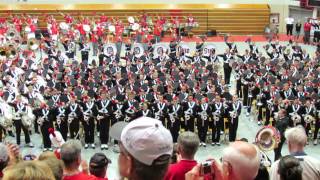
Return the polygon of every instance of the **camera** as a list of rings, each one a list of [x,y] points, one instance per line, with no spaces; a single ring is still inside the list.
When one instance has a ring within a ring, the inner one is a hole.
[[[214,163],[214,160],[210,160],[206,161],[202,163],[201,162],[201,166],[200,171],[201,175],[213,174],[214,172],[214,170],[212,168],[212,163]]]

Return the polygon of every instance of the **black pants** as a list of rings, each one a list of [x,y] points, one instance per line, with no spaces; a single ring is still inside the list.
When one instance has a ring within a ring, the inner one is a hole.
[[[25,137],[25,141],[26,143],[30,143],[30,138],[29,133],[27,128],[23,126],[21,120],[14,120],[14,124],[16,129],[16,140],[18,145],[20,145],[20,141],[21,129],[23,130]]]
[[[95,124],[93,116],[92,118],[91,116],[87,122],[85,121],[83,121],[83,125],[85,137],[85,143],[88,144],[88,143],[93,144],[94,142],[94,134]]]
[[[64,120],[61,120],[61,124],[60,125],[56,124],[56,128],[61,134],[64,140],[67,141],[68,128],[68,124],[66,119],[62,119]]]
[[[287,35],[292,35],[293,28],[293,24],[288,24],[286,25]]]
[[[3,136],[4,131],[2,126],[0,126],[0,142],[2,142]]]
[[[199,117],[198,119],[197,117],[197,121],[198,135],[201,143],[202,142],[206,142],[206,138],[209,124],[208,122],[208,118],[207,120],[203,120]]]
[[[229,140],[230,142],[234,142],[236,139],[237,132],[238,126],[238,122],[239,118],[237,117],[235,118],[229,118]]]
[[[167,123],[167,127],[170,131],[173,138],[173,142],[175,143],[177,142],[178,134],[179,136],[180,124],[180,119],[177,119],[173,122],[170,121],[172,120],[168,120]]]
[[[39,126],[37,122],[38,121],[34,121],[34,127],[35,133],[39,133]]]
[[[121,117],[117,119],[113,116],[112,116],[108,118],[112,119],[111,120],[111,126],[120,121],[124,121],[123,117],[121,115]],[[115,145],[119,143],[118,142],[117,140],[114,140],[114,143]]]
[[[76,137],[78,139],[80,138],[78,134],[79,130],[79,125],[80,127],[79,121],[76,117],[70,124],[69,126],[70,134],[70,138],[73,139]]]
[[[75,55],[75,52],[69,52],[65,54],[67,55],[66,56],[71,59],[73,59]]]
[[[230,84],[230,78],[232,69],[229,65],[229,63],[224,63],[223,67],[224,69],[224,76],[225,82],[226,84]]]
[[[304,31],[304,43],[309,43],[310,41],[310,31]]]
[[[248,96],[249,90],[248,89],[248,85],[244,85],[243,88],[243,106],[248,106],[249,105],[248,100]]]
[[[315,128],[313,139],[316,140],[318,138],[318,134],[320,127],[320,120],[318,119],[317,121],[316,119]]]
[[[82,61],[87,61],[88,63],[89,53],[88,51],[82,51],[81,54]]]
[[[51,148],[51,141],[49,137],[50,134],[49,133],[48,129],[53,127],[53,125],[52,121],[47,121],[45,120],[40,127],[41,132],[43,141],[44,148]]]
[[[186,120],[186,118],[184,118],[184,124],[183,122],[184,125],[183,126],[185,130],[185,131],[189,131],[194,132],[194,121],[195,123],[194,119],[196,119],[192,116],[191,115],[189,120]]]
[[[241,80],[237,80],[236,83],[236,93],[239,98],[242,98],[242,94],[241,85]]]
[[[222,129],[223,119],[224,118],[220,118],[219,121],[215,122],[215,120],[212,120],[211,124],[212,132],[212,142],[214,143],[218,143],[220,140],[220,133]]]
[[[278,145],[278,147],[274,149],[274,157],[275,155],[274,161],[275,161],[281,158],[282,157],[281,153],[282,147],[285,141],[285,139],[284,135],[281,135],[281,140]]]
[[[108,144],[109,140],[109,133],[110,123],[110,119],[106,117],[104,117],[104,118],[100,120],[100,140],[101,144]]]

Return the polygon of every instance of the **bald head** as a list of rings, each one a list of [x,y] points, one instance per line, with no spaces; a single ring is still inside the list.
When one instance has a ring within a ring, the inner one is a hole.
[[[228,166],[227,170],[229,171],[228,173],[230,177],[231,178],[237,180],[251,180],[255,178],[258,172],[259,167],[260,163],[260,156],[255,146],[246,142],[241,141],[237,141],[233,143],[232,143],[223,151],[223,155],[224,167]]]

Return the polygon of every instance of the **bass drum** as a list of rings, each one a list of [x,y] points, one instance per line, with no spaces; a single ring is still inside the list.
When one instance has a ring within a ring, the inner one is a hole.
[[[211,52],[215,50],[216,48],[214,44],[208,44],[204,45],[202,54],[204,54],[202,55],[207,57],[210,56]]]
[[[157,57],[162,56],[167,53],[170,53],[170,48],[168,44],[160,43],[158,43],[154,45],[154,50],[153,55],[154,53],[154,58],[159,58]]]
[[[104,54],[107,56],[116,55],[117,53],[117,49],[115,44],[113,43],[109,43],[105,45],[103,51],[104,49]]]
[[[134,54],[136,58],[140,58],[144,53],[144,49],[143,44],[139,43],[135,43],[133,46],[132,51]]]
[[[189,45],[190,44],[184,43],[183,42],[179,44],[177,48],[178,53],[179,52],[183,52],[184,54],[184,55],[188,56],[192,56],[191,49]]]

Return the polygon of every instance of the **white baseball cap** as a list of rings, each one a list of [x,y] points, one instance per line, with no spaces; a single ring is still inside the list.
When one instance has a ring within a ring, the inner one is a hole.
[[[141,162],[147,165],[152,165],[153,161],[163,155],[171,155],[173,150],[173,140],[170,132],[163,126],[161,121],[152,118],[146,117],[142,117],[127,123],[123,122],[119,122],[113,125],[110,130],[110,136],[115,139],[121,141],[125,149],[135,158]]]

